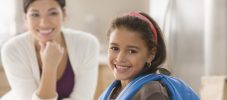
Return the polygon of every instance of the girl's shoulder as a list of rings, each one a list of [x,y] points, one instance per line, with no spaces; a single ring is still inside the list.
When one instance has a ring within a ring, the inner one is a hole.
[[[147,83],[142,86],[140,90],[139,88],[139,90],[133,97],[134,100],[149,100],[147,99],[151,100],[149,99],[154,100],[169,100],[168,91],[167,93],[167,88],[159,81],[151,81]]]
[[[167,90],[165,86],[159,81],[152,81],[150,82],[146,84],[145,83],[143,87],[140,87],[142,88],[138,91],[144,92],[145,92],[145,93],[149,91],[151,94],[160,93],[167,93]]]

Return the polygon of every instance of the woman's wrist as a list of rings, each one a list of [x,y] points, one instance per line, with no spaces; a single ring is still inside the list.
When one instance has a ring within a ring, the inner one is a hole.
[[[57,100],[58,96],[57,92],[56,91],[53,97],[48,96],[44,97],[39,95],[38,91],[34,91],[36,92],[34,93],[32,98],[34,98],[31,100]]]
[[[56,91],[57,77],[57,73],[56,71],[52,69],[52,70],[47,68],[43,68],[43,70],[40,83],[36,93],[37,93],[37,96],[41,98],[52,98],[56,96]]]
[[[44,72],[52,74],[57,74],[57,66],[45,65],[41,68],[43,69],[43,73],[46,73]]]

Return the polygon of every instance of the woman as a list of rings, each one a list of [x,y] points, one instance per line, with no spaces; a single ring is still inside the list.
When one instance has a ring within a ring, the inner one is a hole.
[[[83,32],[67,29],[63,29],[62,25],[66,16],[65,5],[65,0],[24,0],[24,10],[26,23],[28,27],[28,32],[22,34],[10,40],[3,46],[2,51],[2,61],[9,83],[11,87],[11,91],[4,96],[1,100],[38,100],[42,99],[46,100],[59,100],[63,99],[72,100],[92,100],[95,93],[98,70],[98,62],[99,44],[97,39],[93,36],[89,34]]]
[[[166,58],[166,50],[164,41],[160,29],[154,20],[151,19],[147,14],[140,12],[131,12],[121,16],[114,19],[108,32],[109,49],[108,52],[108,64],[112,70],[114,75],[116,79],[105,91],[99,99],[100,100],[146,100],[198,100],[198,96],[183,82],[175,78],[161,74],[155,74]]]

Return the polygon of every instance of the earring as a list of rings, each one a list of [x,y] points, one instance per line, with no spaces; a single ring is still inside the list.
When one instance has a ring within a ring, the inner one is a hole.
[[[147,65],[147,67],[151,67],[151,63],[146,63]]]

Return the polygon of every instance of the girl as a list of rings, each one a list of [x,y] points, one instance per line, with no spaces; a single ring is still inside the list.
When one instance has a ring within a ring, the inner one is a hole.
[[[150,18],[147,14],[140,12],[131,12],[117,18],[113,21],[108,33],[109,48],[108,53],[108,64],[112,70],[114,75],[116,79],[106,90],[99,99],[102,100],[126,100],[130,99],[135,100],[167,100],[171,99],[176,100],[198,100],[198,96],[185,84],[181,81],[172,77],[161,74],[155,74],[158,69],[164,62],[166,58],[166,49],[164,41],[160,29],[154,20]],[[185,90],[186,96],[178,90]],[[183,89],[180,87],[185,87]]]

